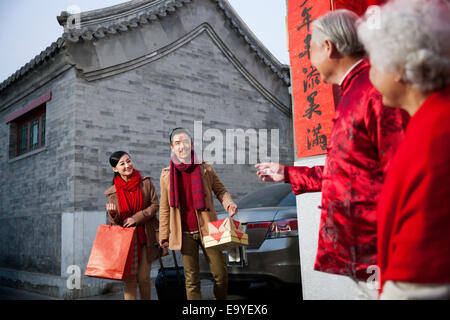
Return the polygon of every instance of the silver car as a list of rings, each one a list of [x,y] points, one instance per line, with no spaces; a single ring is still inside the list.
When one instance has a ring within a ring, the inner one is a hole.
[[[254,190],[237,202],[239,210],[235,219],[241,222],[245,231],[248,235],[249,245],[228,251],[224,251],[229,277],[229,294],[238,293],[253,287],[266,286],[273,288],[294,288],[298,293],[300,289],[300,266],[296,199],[289,184],[280,184],[274,184]],[[212,279],[207,262],[203,256],[200,260],[200,271],[202,279]],[[228,216],[226,212],[218,212],[218,218],[222,219]],[[203,255],[201,249],[199,255]]]

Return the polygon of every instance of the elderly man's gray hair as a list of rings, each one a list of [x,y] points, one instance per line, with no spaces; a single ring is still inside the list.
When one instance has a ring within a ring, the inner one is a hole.
[[[355,24],[359,17],[351,11],[344,9],[340,9],[338,10],[332,11],[324,15],[313,21],[312,26],[312,39],[317,45],[321,46],[326,39],[333,43],[341,55],[360,55],[365,53],[364,48],[358,38]]]
[[[450,2],[445,0],[434,0],[430,1],[416,0],[392,0],[380,8],[378,17],[367,14],[357,22],[358,35],[370,56],[371,64],[380,71],[394,73],[403,72],[403,81],[411,84],[416,89],[422,91],[435,91],[450,83]],[[373,19],[379,19],[379,23],[373,24]]]

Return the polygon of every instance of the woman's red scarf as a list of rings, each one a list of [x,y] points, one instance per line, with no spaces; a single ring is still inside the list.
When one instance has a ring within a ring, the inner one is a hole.
[[[179,161],[175,154],[172,156],[170,164],[170,206],[180,208],[179,198],[179,176],[181,172],[186,172],[191,174],[192,193],[194,205],[194,209],[199,210],[203,210],[206,208],[205,197],[203,182],[200,167],[197,160],[194,150],[191,150],[191,159],[190,163],[185,164]]]
[[[143,210],[144,203],[142,195],[142,191],[140,186],[141,180],[141,175],[139,171],[133,170],[130,181],[126,182],[118,174],[114,179],[114,183],[116,190],[118,200],[121,223],[123,223],[127,218],[131,217],[136,213]],[[141,248],[146,242],[145,227],[141,225],[136,227],[139,247],[138,245],[139,260],[141,256]]]

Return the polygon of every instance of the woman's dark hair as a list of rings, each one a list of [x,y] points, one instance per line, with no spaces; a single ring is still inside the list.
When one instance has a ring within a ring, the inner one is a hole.
[[[130,155],[126,152],[122,151],[116,151],[109,157],[109,161],[110,165],[114,168],[116,167],[119,161],[123,155]],[[114,178],[120,173],[115,172],[114,175],[112,184],[114,184]]]
[[[190,139],[192,142],[192,136],[188,130],[184,128],[180,127],[173,129],[170,134],[169,139],[170,137],[170,143],[172,146],[172,142],[173,136],[181,133],[185,133]]]

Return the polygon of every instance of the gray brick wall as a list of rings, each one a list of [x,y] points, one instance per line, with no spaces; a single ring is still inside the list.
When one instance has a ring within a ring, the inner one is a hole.
[[[61,213],[65,211],[73,211],[74,177],[74,136],[75,132],[74,109],[75,101],[74,97],[75,71],[71,69],[9,107],[0,112],[0,131],[1,161],[3,169],[0,186],[0,267],[52,274],[60,274]],[[46,146],[41,152],[18,159],[10,156],[10,144],[15,142],[13,137],[10,137],[10,125],[5,123],[5,117],[43,95],[49,91],[53,93],[52,99],[46,104]]]
[[[194,120],[203,121],[203,133],[209,128],[220,129],[225,136],[225,129],[250,128],[280,129],[280,159],[285,162],[293,162],[291,120],[267,101],[232,65],[206,34],[202,34],[189,43],[159,60],[131,71],[93,82],[87,82],[79,78],[76,85],[78,102],[76,114],[75,163],[75,208],[81,210],[99,210],[104,208],[105,199],[102,193],[111,184],[112,171],[108,163],[108,157],[114,150],[125,150],[131,154],[136,168],[144,174],[152,176],[159,195],[159,177],[162,168],[168,166],[170,154],[168,136],[171,129],[180,125],[193,131]],[[236,200],[253,188],[264,184],[258,180],[253,165],[223,165],[213,165],[222,181]],[[210,143],[205,141],[204,147]],[[226,153],[224,149],[224,162]],[[221,208],[217,202],[216,207]]]

